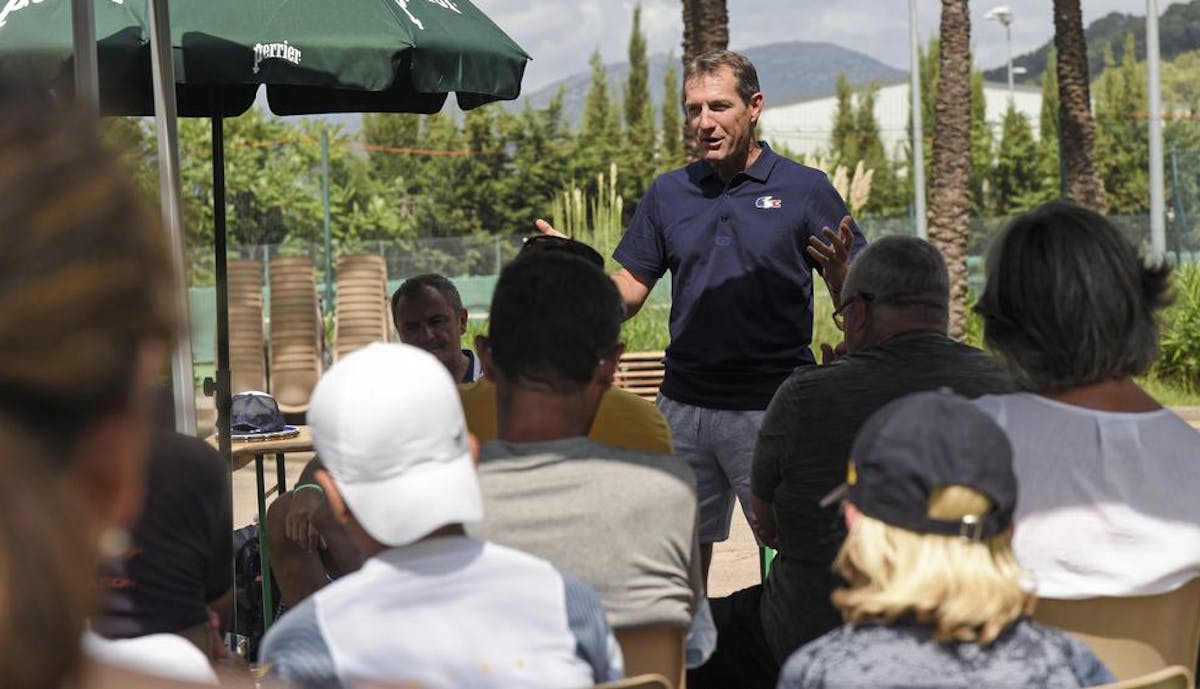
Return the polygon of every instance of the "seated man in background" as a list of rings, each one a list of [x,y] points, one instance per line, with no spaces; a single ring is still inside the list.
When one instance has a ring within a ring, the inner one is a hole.
[[[612,627],[618,631],[653,625],[687,628],[699,619],[691,645],[697,660],[712,648],[711,626],[704,603],[697,536],[698,511],[694,476],[685,462],[673,456],[648,454],[597,443],[587,437],[602,397],[611,386],[622,347],[619,338],[622,308],[615,285],[599,268],[583,259],[560,252],[532,252],[515,260],[501,272],[490,309],[489,336],[477,338],[476,348],[488,379],[495,382],[498,407],[498,439],[482,445],[479,471],[485,510],[484,520],[471,532],[544,558],[581,578],[599,592]]]
[[[294,605],[323,586],[331,579],[356,570],[362,562],[362,555],[333,517],[314,477],[318,462],[314,459],[305,466],[293,490],[282,495],[271,504],[267,516],[267,535],[274,571],[285,607]],[[474,353],[460,344],[468,322],[468,315],[457,289],[450,280],[438,274],[423,274],[408,279],[393,293],[391,301],[393,321],[402,342],[430,352],[444,365],[456,382],[469,383],[480,378],[480,365]]]
[[[672,454],[673,450],[669,428],[662,414],[654,404],[614,385],[603,394],[588,436],[594,441],[632,450],[660,454]],[[476,382],[460,385],[459,389],[469,428],[481,444],[498,437],[496,385],[485,377],[479,377]],[[566,238],[539,234],[527,240],[522,246],[521,255],[544,251],[562,252],[583,258],[600,269],[604,269],[604,260],[596,250],[586,244]]]
[[[568,689],[586,687],[621,677],[621,660],[595,591],[536,557],[464,535],[463,523],[481,519],[482,503],[470,439],[452,379],[432,356],[407,345],[376,343],[345,356],[324,375],[315,388],[308,413],[315,447],[323,462],[316,475],[334,515],[368,558],[360,569],[327,586],[282,616],[263,639],[262,659],[268,675],[299,687],[418,686],[430,689],[536,687]]]
[[[91,621],[92,630],[104,638],[89,637],[85,640],[93,654],[119,666],[184,680],[215,681],[212,663],[226,654],[216,617],[227,622],[232,614],[232,519],[226,465],[219,453],[204,441],[167,430],[157,430],[152,434],[146,470],[146,496],[143,509],[130,534],[130,549],[125,557],[101,563],[101,608]]]
[[[472,351],[461,347],[461,341],[469,321],[459,291],[449,279],[437,274],[423,274],[405,280],[392,295],[391,302],[393,321],[401,341],[433,353],[459,383],[470,383],[480,378],[481,371],[478,359]]]
[[[851,264],[834,318],[845,334],[845,356],[824,366],[798,368],[780,387],[768,408],[755,451],[751,487],[760,538],[779,551],[764,583],[711,602],[719,633],[717,652],[709,663],[688,680],[696,688],[724,686],[774,687],[779,665],[799,646],[835,628],[842,620],[829,598],[837,583],[831,567],[846,532],[834,507],[821,507],[820,498],[842,481],[853,438],[865,420],[886,403],[913,392],[948,387],[968,397],[1012,389],[1004,370],[986,352],[955,342],[947,336],[949,292],[947,268],[938,250],[922,239],[894,236],[877,240],[861,251]]]

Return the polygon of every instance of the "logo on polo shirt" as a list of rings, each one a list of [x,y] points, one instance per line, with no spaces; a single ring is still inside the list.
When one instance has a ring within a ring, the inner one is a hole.
[[[765,196],[762,196],[756,199],[755,203],[755,207],[761,209],[777,209],[782,207],[782,200],[769,195]]]

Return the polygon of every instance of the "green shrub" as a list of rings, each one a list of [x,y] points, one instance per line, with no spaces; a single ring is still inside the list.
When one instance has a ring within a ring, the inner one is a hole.
[[[1157,380],[1190,392],[1200,392],[1200,264],[1193,263],[1180,266],[1172,275],[1174,303],[1163,312],[1161,317],[1160,354],[1151,373]]]

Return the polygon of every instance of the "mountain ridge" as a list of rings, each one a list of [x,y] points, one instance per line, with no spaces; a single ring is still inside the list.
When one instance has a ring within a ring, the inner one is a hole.
[[[884,84],[894,83],[907,78],[907,72],[890,66],[865,54],[827,42],[791,41],[751,47],[740,51],[755,64],[767,106],[778,106],[833,95],[837,73],[845,73],[850,83],[857,86],[877,82]],[[546,85],[504,106],[510,110],[521,110],[527,103],[535,108],[543,107],[556,96],[560,88],[564,90],[564,115],[572,125],[577,125],[581,119],[587,91],[591,82],[591,75],[589,71],[575,74]],[[651,95],[657,116],[663,100],[663,82],[668,56],[660,53],[648,57]],[[614,103],[622,103],[624,83],[629,73],[628,62],[606,64],[610,93]],[[803,70],[805,64],[821,65],[819,70]]]
[[[1085,28],[1090,76],[1094,79],[1104,69],[1104,47],[1112,43],[1114,56],[1119,64],[1123,55],[1125,37],[1131,30],[1134,34],[1136,54],[1139,60],[1145,60],[1145,16],[1112,12],[1093,21]],[[1159,18],[1160,52],[1162,59],[1168,60],[1182,53],[1200,48],[1200,0],[1170,5]],[[1013,57],[1013,65],[1026,67],[1027,74],[1014,76],[1015,83],[1038,85],[1047,65],[1048,56],[1053,43],[1052,38],[1036,49]],[[986,80],[1002,82],[1007,81],[1007,64],[983,72]]]

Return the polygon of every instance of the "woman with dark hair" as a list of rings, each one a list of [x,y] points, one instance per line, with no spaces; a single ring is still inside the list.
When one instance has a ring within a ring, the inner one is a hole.
[[[0,85],[0,283],[0,500],[0,689],[57,689],[64,686],[176,686],[168,682],[144,680],[86,659],[79,646],[87,615],[94,609],[95,572],[100,559],[119,556],[129,541],[125,531],[142,504],[144,460],[152,417],[154,385],[160,377],[177,324],[170,269],[162,229],[129,178],[100,146],[95,121],[67,115],[31,94]]]
[[[1145,264],[1129,241],[1102,215],[1068,203],[1050,203],[1017,217],[995,241],[987,260],[987,284],[976,309],[983,316],[985,344],[1003,359],[1022,392],[981,398],[976,403],[1007,431],[1014,448],[1014,463],[1019,483],[1014,548],[1020,562],[1037,577],[1039,597],[1051,598],[1148,595],[1174,590],[1200,572],[1200,434],[1142,389],[1133,377],[1146,373],[1157,354],[1157,313],[1167,301],[1169,266]]]

